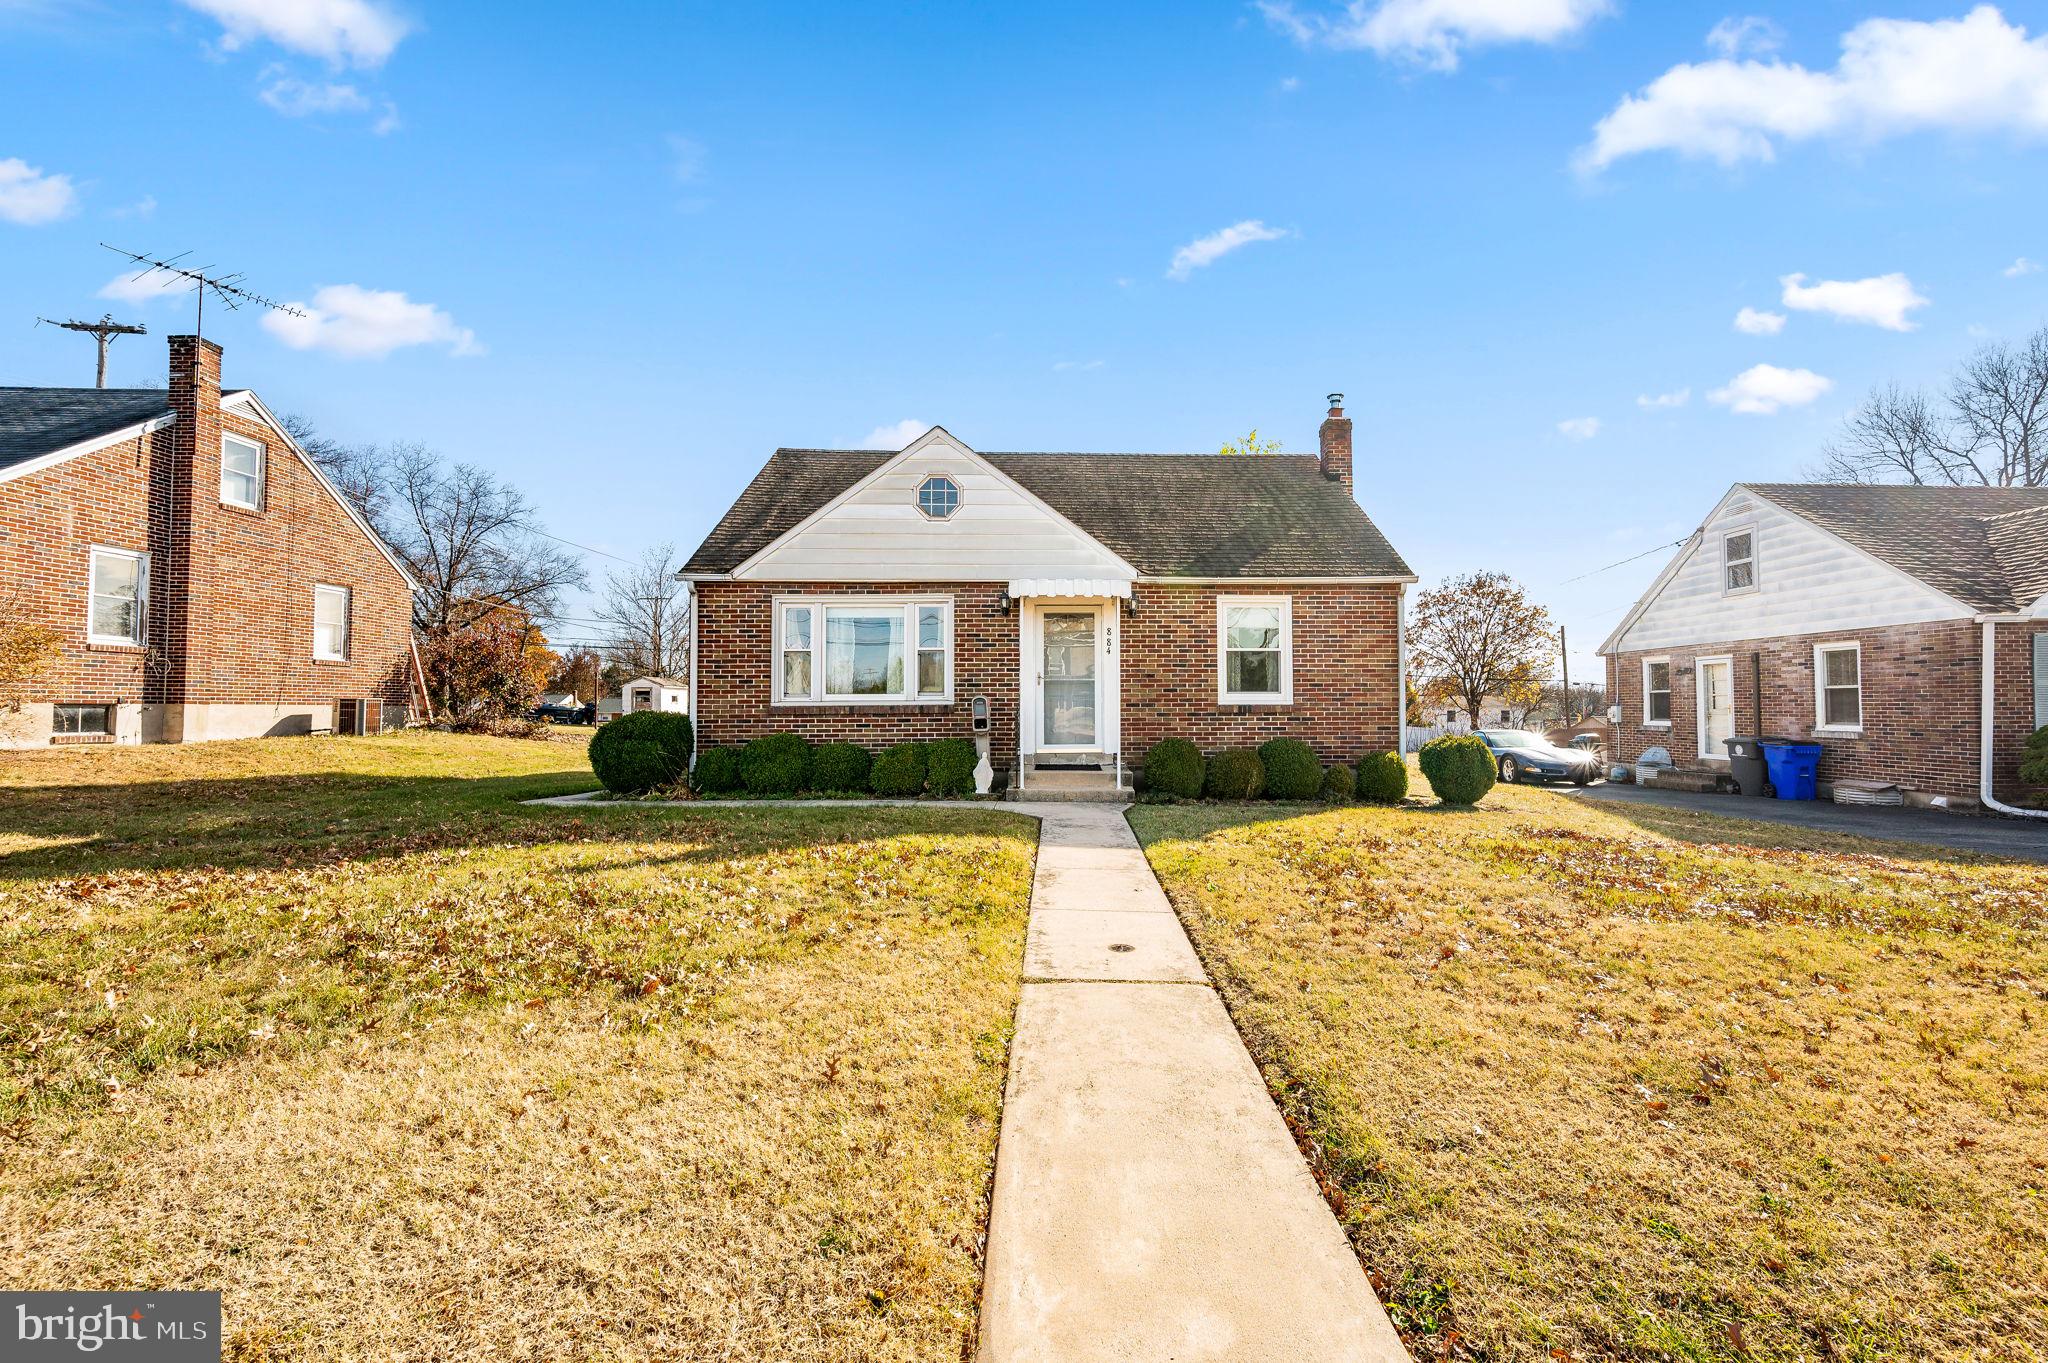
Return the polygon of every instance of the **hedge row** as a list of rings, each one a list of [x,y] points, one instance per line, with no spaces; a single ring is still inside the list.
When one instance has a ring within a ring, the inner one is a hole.
[[[1232,800],[1267,799],[1298,801],[1319,799],[1336,804],[1356,798],[1381,803],[1399,803],[1407,794],[1407,767],[1397,752],[1365,753],[1355,767],[1340,763],[1324,767],[1308,744],[1298,739],[1273,739],[1255,749],[1225,749],[1206,758],[1191,741],[1176,738],[1161,741],[1148,752],[1141,772],[1146,791],[1180,799],[1203,797]]]
[[[698,758],[692,784],[697,793],[764,796],[872,794],[897,798],[924,795],[955,797],[973,794],[978,753],[969,739],[948,739],[927,743],[900,743],[874,754],[852,743],[812,744],[797,734],[781,733],[760,737],[739,748],[706,749]]]

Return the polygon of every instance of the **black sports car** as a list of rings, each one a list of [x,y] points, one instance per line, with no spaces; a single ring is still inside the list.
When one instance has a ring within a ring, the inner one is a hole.
[[[1476,734],[1494,754],[1501,782],[1514,783],[1524,780],[1569,780],[1576,785],[1587,785],[1600,774],[1599,755],[1584,750],[1556,746],[1534,732],[1508,729],[1481,729]]]

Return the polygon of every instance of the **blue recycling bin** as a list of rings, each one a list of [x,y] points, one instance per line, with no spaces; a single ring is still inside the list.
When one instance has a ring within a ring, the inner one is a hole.
[[[1814,801],[1817,797],[1817,774],[1822,748],[1817,744],[1767,742],[1762,745],[1769,777],[1778,799]]]

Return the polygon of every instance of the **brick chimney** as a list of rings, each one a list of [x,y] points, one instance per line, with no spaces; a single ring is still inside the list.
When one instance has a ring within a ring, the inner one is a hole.
[[[1352,422],[1343,412],[1343,393],[1333,393],[1329,395],[1329,412],[1319,428],[1319,459],[1325,477],[1342,485],[1348,493],[1353,489]]]
[[[221,449],[221,346],[193,334],[169,336],[168,398],[175,416],[167,445],[159,445],[151,467],[151,644],[160,659],[146,679],[146,699],[175,704],[187,699],[188,646],[195,633],[194,540],[201,535],[200,522],[210,522],[217,510]],[[167,734],[176,732],[179,724],[167,720]]]

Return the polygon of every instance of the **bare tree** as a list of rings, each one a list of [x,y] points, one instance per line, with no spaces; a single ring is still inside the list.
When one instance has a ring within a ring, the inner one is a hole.
[[[689,592],[675,576],[679,566],[675,546],[665,543],[646,549],[637,565],[608,572],[603,596],[594,614],[606,630],[606,658],[623,672],[626,679],[648,675],[686,677],[689,665]]]
[[[1828,448],[1816,476],[1835,482],[1890,482],[1966,486],[2048,486],[2048,326],[2021,344],[1994,343],[1976,352],[1951,376],[1945,392],[1938,396],[1892,384],[1876,390],[1846,421],[1842,432]]]
[[[303,414],[291,413],[281,418],[285,429],[355,509],[375,526],[384,507],[382,476],[383,454],[375,445],[347,445],[324,434]]]
[[[1476,728],[1480,727],[1483,698],[1493,694],[1524,708],[1537,700],[1555,648],[1555,629],[1546,610],[1528,599],[1525,589],[1505,573],[1479,572],[1451,579],[1417,596],[1407,633],[1413,673],[1427,679],[1421,691],[1426,698],[1458,701]]]

